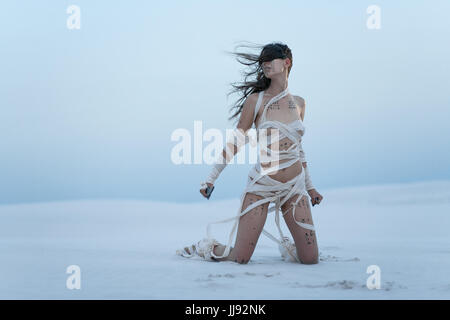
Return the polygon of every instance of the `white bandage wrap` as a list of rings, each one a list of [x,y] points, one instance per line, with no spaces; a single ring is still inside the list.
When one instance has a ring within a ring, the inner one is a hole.
[[[230,160],[227,162],[223,155],[223,151],[219,154],[208,176],[205,181],[200,184],[202,189],[207,187],[206,183],[214,184],[217,179],[221,173],[234,156],[233,149],[229,146],[232,145],[237,146],[237,153],[241,148],[243,146],[249,141],[249,137],[242,132],[242,130],[236,128],[232,133],[232,134],[227,140],[226,145],[224,149],[226,153]]]
[[[219,155],[219,156],[212,168],[208,176],[205,181],[205,182],[213,184],[217,179],[223,170],[227,165],[226,159],[223,158],[223,154],[222,151]]]
[[[312,183],[309,172],[308,166],[305,167],[307,168],[303,168],[305,171],[305,182],[306,190],[308,191],[315,188]]]
[[[302,140],[300,140],[299,145],[299,157],[301,162],[306,162],[306,158],[305,153],[303,149],[302,142]]]
[[[305,188],[307,191],[315,188],[312,183],[309,172],[308,166],[305,167],[307,168],[303,167],[303,170],[305,170]],[[306,162],[306,158],[305,153],[303,149],[300,140],[299,155],[301,163]]]

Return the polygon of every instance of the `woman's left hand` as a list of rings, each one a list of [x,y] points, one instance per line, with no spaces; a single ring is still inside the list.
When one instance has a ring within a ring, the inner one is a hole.
[[[320,203],[323,198],[323,196],[315,189],[310,189],[312,190],[308,190],[308,193],[311,198],[311,202],[313,206],[316,204],[320,204]]]

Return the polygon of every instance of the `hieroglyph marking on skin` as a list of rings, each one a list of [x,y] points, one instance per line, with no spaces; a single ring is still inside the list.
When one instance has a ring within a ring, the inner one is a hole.
[[[66,285],[67,289],[71,290],[76,289],[78,290],[81,289],[81,270],[79,266],[77,265],[71,265],[67,267],[66,272],[66,273],[71,275],[66,279]]]
[[[81,11],[79,6],[73,5],[69,5],[71,6],[67,7],[66,13],[71,15],[67,18],[66,24],[68,29],[71,30],[76,29],[80,29],[81,27]]]
[[[291,100],[288,101],[289,109],[297,109],[297,106],[295,102]]]
[[[278,102],[279,101],[276,101],[269,106],[268,107],[267,109],[272,110],[280,110],[280,106]]]
[[[380,29],[381,27],[381,8],[377,5],[371,5],[366,9],[366,13],[371,15],[367,18],[366,25],[369,30],[370,29]]]
[[[366,285],[369,290],[376,289],[380,289],[381,285],[380,286],[381,280],[381,270],[379,266],[377,265],[371,265],[367,267],[366,273],[371,274],[368,278],[366,282]]]

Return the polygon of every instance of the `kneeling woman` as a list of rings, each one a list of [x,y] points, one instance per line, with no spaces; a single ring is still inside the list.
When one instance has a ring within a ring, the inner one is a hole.
[[[247,132],[254,125],[259,134],[261,130],[276,130],[278,141],[272,141],[266,150],[277,155],[279,160],[276,166],[263,162],[259,159],[249,173],[247,185],[241,197],[240,207],[237,216],[212,223],[221,223],[236,220],[226,246],[218,242],[210,234],[210,223],[207,228],[207,237],[193,245],[177,250],[177,254],[186,257],[197,255],[209,261],[232,261],[243,264],[249,261],[254,251],[261,232],[277,243],[283,259],[308,264],[318,263],[318,245],[308,197],[310,197],[312,205],[319,204],[323,198],[316,190],[312,184],[301,141],[305,131],[303,123],[305,112],[305,100],[299,96],[290,94],[288,87],[288,78],[292,65],[292,54],[287,45],[280,43],[271,43],[264,46],[259,55],[237,54],[251,61],[248,65],[256,65],[256,69],[247,75],[256,74],[256,80],[237,87],[245,92],[240,101],[244,101],[243,105],[238,104],[236,113],[229,119],[241,115],[236,129],[237,143],[228,143],[214,165],[209,176],[201,185],[200,193],[206,197],[206,189],[213,186],[215,181],[240,148],[248,142]],[[268,213],[275,210],[275,220],[280,236],[279,240],[263,229]],[[279,214],[280,210],[292,236],[294,243],[282,233],[279,223]],[[230,246],[237,224],[238,228],[234,247]],[[277,146],[277,150],[271,149],[271,145]],[[273,207],[269,208],[269,203],[275,203]]]

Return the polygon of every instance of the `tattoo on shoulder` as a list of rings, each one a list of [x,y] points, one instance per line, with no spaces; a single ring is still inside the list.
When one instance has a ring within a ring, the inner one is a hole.
[[[289,109],[296,109],[297,107],[297,103],[293,100],[289,100]]]

